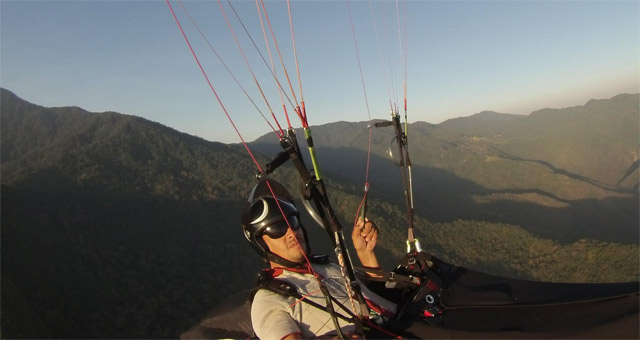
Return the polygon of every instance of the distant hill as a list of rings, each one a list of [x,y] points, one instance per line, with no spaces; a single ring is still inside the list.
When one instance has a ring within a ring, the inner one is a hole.
[[[493,183],[483,168],[509,168],[514,171],[518,163],[537,163],[549,171],[557,172],[588,185],[582,190],[563,190],[556,185],[551,186],[549,193],[561,193],[561,197],[569,199],[592,197],[607,197],[617,192],[638,192],[638,173],[634,176],[631,172],[637,169],[640,128],[640,94],[623,94],[606,100],[591,100],[586,105],[562,109],[546,109],[534,112],[528,116],[505,114],[485,111],[468,117],[452,119],[437,125],[420,122],[409,124],[409,137],[414,164],[449,170],[456,174],[490,188],[538,187],[542,184],[537,177],[513,174],[513,180],[495,175],[503,183]],[[366,150],[367,123],[355,123],[339,122],[313,127],[314,138],[319,146],[333,149],[344,148]],[[383,129],[374,129],[373,152],[383,158],[392,134],[391,128]],[[256,145],[274,140],[271,135],[255,140]],[[488,165],[498,160],[498,164]]]
[[[240,233],[238,213],[253,184],[256,170],[242,146],[209,142],[144,119],[112,112],[92,113],[76,107],[48,108],[29,103],[6,90],[0,89],[2,272],[2,338],[175,338],[224,297],[253,286],[254,274],[262,265]],[[639,273],[637,235],[637,168],[627,154],[638,142],[627,148],[627,134],[633,133],[632,127],[608,144],[608,130],[630,122],[621,116],[605,126],[595,107],[610,107],[605,100],[586,105],[594,107],[593,119],[578,119],[584,110],[576,108],[563,126],[572,129],[567,141],[601,134],[605,147],[616,146],[606,160],[621,166],[601,166],[590,157],[591,171],[573,159],[558,163],[543,150],[563,149],[564,145],[554,147],[532,137],[563,140],[560,132],[544,132],[564,110],[521,117],[481,114],[472,125],[459,121],[436,125],[416,123],[410,125],[410,140],[416,187],[416,231],[425,249],[448,261],[496,274],[540,280],[605,282],[637,280]],[[334,207],[347,230],[362,194],[367,131],[366,123],[341,122],[312,128]],[[382,262],[389,270],[402,254],[407,231],[398,169],[383,155],[392,133],[388,128],[375,130],[371,172],[370,215],[383,229],[378,250]],[[276,144],[259,140],[250,145],[263,165],[279,150]],[[304,216],[315,251],[328,251],[326,236]],[[272,175],[295,191],[297,176],[291,166],[285,165]],[[497,137],[488,125],[499,123],[511,130]],[[608,127],[602,131],[581,131],[594,124]],[[473,131],[475,124],[486,124],[482,133]],[[593,154],[607,154],[590,144]],[[621,101],[619,111],[629,110]],[[530,120],[535,129],[523,123]]]
[[[533,233],[557,240],[570,241],[585,237],[618,242],[636,242],[638,238],[638,197],[639,187],[638,158],[640,115],[640,94],[623,94],[607,100],[593,100],[582,106],[556,110],[546,109],[522,116],[485,112],[468,117],[451,120],[435,125],[420,122],[409,125],[409,141],[414,174],[416,211],[429,219],[446,222],[462,217],[518,225]],[[366,122],[355,123],[339,122],[312,127],[315,142],[323,161],[324,168],[349,182],[363,181],[368,131]],[[382,188],[385,193],[395,188],[398,205],[402,199],[399,174],[385,154],[392,136],[392,128],[373,130],[371,189]],[[275,147],[266,136],[254,142],[256,149],[272,152]]]
[[[504,129],[506,124],[515,120],[526,118],[526,116],[493,112],[494,111],[485,111],[466,117],[461,117],[448,120],[439,124],[440,128],[450,129],[462,133],[477,133],[481,131],[484,133],[488,133]]]
[[[2,156],[3,184],[30,187],[40,190],[61,183],[51,180],[57,178],[72,182],[64,184],[69,186],[90,187],[96,190],[106,190],[114,194],[141,195],[152,194],[159,197],[204,200],[237,198],[237,192],[229,189],[236,189],[246,182],[235,175],[249,174],[254,171],[240,148],[219,143],[213,143],[140,118],[111,112],[91,113],[76,107],[56,108],[44,108],[21,100],[7,90],[2,90]],[[189,197],[180,197],[187,190]]]

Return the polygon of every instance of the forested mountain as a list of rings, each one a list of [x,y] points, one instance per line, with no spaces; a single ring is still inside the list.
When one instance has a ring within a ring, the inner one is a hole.
[[[238,213],[254,181],[255,168],[243,147],[209,142],[140,118],[111,112],[91,113],[76,107],[47,108],[32,104],[3,89],[0,99],[2,198],[1,278],[2,338],[175,338],[223,298],[253,286],[256,271],[263,265],[241,236]],[[638,96],[621,96],[605,101],[593,101],[583,107],[540,111],[528,116],[487,113],[438,124],[411,123],[409,136],[416,188],[416,229],[425,249],[446,260],[496,274],[550,281],[605,282],[638,280],[638,180],[637,159],[638,137]],[[347,230],[362,194],[367,129],[365,123],[338,123],[312,127],[320,158],[328,183],[332,202]],[[379,253],[388,270],[402,253],[406,224],[399,172],[383,153],[392,135],[389,129],[375,129],[369,213],[382,229]],[[278,147],[261,139],[252,144],[261,165],[273,157]],[[326,236],[307,219],[314,250],[326,251]],[[284,166],[272,175],[294,189],[297,179],[291,166]]]
[[[530,166],[539,165],[545,169],[536,171],[550,171],[585,183],[576,183],[565,189],[550,184],[549,192],[568,199],[615,196],[615,191],[622,192],[638,191],[638,158],[640,114],[640,94],[623,94],[607,100],[591,100],[586,105],[562,109],[546,109],[534,112],[527,116],[483,112],[467,117],[452,119],[437,125],[420,122],[409,124],[409,141],[414,165],[443,169],[492,189],[513,188],[539,188],[552,178],[540,178],[541,176],[520,176],[520,165]],[[314,140],[321,147],[366,150],[368,130],[366,122],[358,123],[337,122],[313,128]],[[374,129],[373,152],[384,157],[393,131],[389,128]],[[493,171],[502,168],[515,173],[509,178],[494,175]],[[255,142],[264,143],[273,139],[266,135]],[[575,191],[575,185],[587,184],[587,188]]]
[[[260,266],[259,261],[246,261],[246,249],[238,225],[238,216],[242,197],[247,196],[253,171],[244,151],[234,146],[208,142],[139,118],[115,113],[89,113],[78,108],[46,108],[26,103],[3,89],[1,98],[2,154],[2,336],[8,338],[174,338],[210,307],[226,295],[252,286],[253,274]],[[243,272],[232,268],[247,268]]]
[[[593,100],[582,106],[558,110],[546,109],[523,116],[483,112],[469,117],[453,119],[436,125],[421,122],[410,124],[408,134],[414,178],[416,212],[433,221],[448,222],[463,218],[519,225],[534,234],[564,242],[572,242],[584,237],[615,242],[638,242],[638,199],[639,185],[638,158],[640,115],[640,94],[617,96],[607,100]],[[313,128],[314,140],[323,165],[349,183],[363,181],[368,135],[367,123],[339,122]],[[389,190],[396,190],[396,203],[401,204],[402,198],[400,173],[386,155],[393,131],[389,128],[373,129],[371,184],[372,190],[380,189],[384,197]],[[255,149],[273,151],[277,148],[266,135],[256,141]]]

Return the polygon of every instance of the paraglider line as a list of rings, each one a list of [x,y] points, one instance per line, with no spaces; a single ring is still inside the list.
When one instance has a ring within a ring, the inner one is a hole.
[[[181,0],[178,0],[178,3],[181,7],[191,22],[205,41],[211,50],[216,56],[220,62],[224,67],[235,82],[240,88],[262,117],[276,135],[280,138],[282,134],[282,130],[280,134],[279,134],[260,109],[255,102],[250,96],[244,87],[242,86],[237,78],[230,69],[219,54],[215,49],[207,38],[202,31],[199,26],[192,17],[189,12],[184,5]]]
[[[260,21],[260,25],[262,30],[263,36],[267,50],[271,67],[272,73],[277,84],[279,85],[279,82],[277,78],[277,72],[273,61],[273,57],[271,51],[270,44],[269,44],[262,16],[262,12],[260,8],[259,1],[257,0],[255,2],[258,15]],[[292,127],[286,106],[284,102],[283,95],[283,89],[278,85],[278,91],[282,106],[283,106],[283,111],[285,115],[289,129],[293,128]],[[234,8],[234,12],[237,16],[237,14]],[[245,31],[249,34],[247,30],[245,27]],[[254,43],[254,46],[258,47]]]
[[[217,0],[220,9],[232,35],[247,66],[257,87],[263,98],[271,114],[279,128],[282,136],[284,134],[283,130],[278,121],[262,89],[249,62],[248,61],[243,49],[241,46],[239,41],[224,9],[220,0]]]
[[[297,98],[294,90],[288,73],[278,44],[276,39],[274,33],[270,20],[265,7],[263,0],[259,0],[261,5],[270,31],[274,42],[275,47],[279,57],[287,80],[292,93],[294,100],[297,108],[299,106]]]
[[[299,66],[297,52],[295,37],[294,33],[293,24],[290,5],[290,1],[288,0],[287,1],[287,6],[289,18],[290,28],[292,40],[293,49],[297,75],[300,92],[300,95],[303,108],[304,110],[304,100],[302,88],[301,81]]]
[[[355,29],[349,1],[346,1],[349,16],[351,29],[353,38],[360,75],[361,81],[369,122],[368,126],[369,130],[368,143],[368,147],[366,168],[365,179],[365,192],[361,203],[362,211],[362,216],[364,220],[365,209],[367,192],[369,187],[369,178],[370,158],[372,139],[372,129],[370,109],[367,95],[365,82],[360,58],[359,51]],[[360,216],[359,208],[356,216]]]
[[[236,126],[226,108],[222,102],[215,89],[208,77],[197,56],[177,17],[173,8],[171,5],[169,0],[166,0],[166,2],[185,40],[185,41],[206,81],[216,98],[218,102],[238,136],[241,140],[245,148],[249,154],[253,161],[260,171],[262,170],[259,164]]]

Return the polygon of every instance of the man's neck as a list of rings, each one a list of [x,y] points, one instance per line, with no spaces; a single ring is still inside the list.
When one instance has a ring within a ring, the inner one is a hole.
[[[274,262],[270,262],[271,269],[275,271],[276,272],[280,272],[283,270],[300,273],[312,273],[312,268],[311,268],[310,264],[306,263],[296,267],[287,267],[280,264]]]

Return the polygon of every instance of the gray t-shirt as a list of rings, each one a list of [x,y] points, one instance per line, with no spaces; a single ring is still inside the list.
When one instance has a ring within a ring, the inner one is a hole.
[[[290,334],[299,333],[304,338],[311,338],[335,332],[334,324],[328,312],[312,306],[293,297],[287,297],[261,288],[255,295],[251,310],[251,317],[254,330],[259,338],[265,340],[279,340]],[[326,303],[317,280],[312,274],[291,271],[284,269],[277,271],[276,278],[287,282],[294,286],[303,298],[311,300],[325,307]],[[313,264],[312,267],[327,288],[330,294],[349,310],[353,310],[352,303],[349,299],[339,266],[332,263],[327,264]],[[395,311],[395,305],[372,292],[361,284],[363,294],[368,303],[384,315],[392,315]],[[339,318],[338,319],[341,329],[345,332],[355,332],[355,326]],[[348,317],[350,315],[334,303],[335,311]],[[355,308],[359,309],[358,302],[354,299]]]

